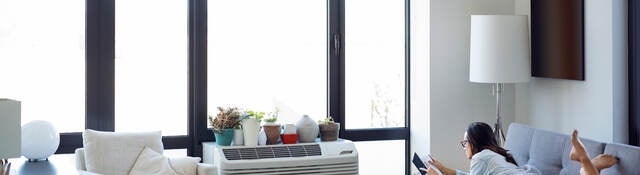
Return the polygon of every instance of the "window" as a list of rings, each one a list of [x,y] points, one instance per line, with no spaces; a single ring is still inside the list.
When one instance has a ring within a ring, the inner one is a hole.
[[[344,123],[341,129],[341,138],[355,141],[362,159],[371,159],[375,160],[381,157],[397,160],[392,168],[386,169],[378,169],[379,165],[375,162],[361,162],[360,172],[364,174],[384,171],[388,174],[409,173],[409,136],[409,93],[406,89],[409,85],[409,13],[409,1],[359,0],[351,0],[347,1],[333,0],[330,4],[330,33],[334,39],[329,45],[340,49],[331,49],[329,72],[330,85],[329,94],[330,113],[339,117],[337,121]],[[388,147],[397,152],[392,155],[382,155],[378,153],[381,148],[389,151]]]
[[[405,140],[387,140],[385,141],[368,141],[354,142],[359,156],[359,174],[403,174],[405,171]]]
[[[21,101],[22,109],[21,117],[23,123],[35,120],[44,120],[52,122],[59,132],[78,132],[85,129],[85,63],[84,59],[85,23],[85,1],[58,1],[36,0],[34,1],[0,1],[0,44],[0,92],[0,98],[9,98]]]
[[[408,1],[322,0],[315,1],[281,0],[266,1],[258,0],[190,0],[182,1],[160,0],[102,0],[83,3],[42,1],[37,7],[42,11],[57,9],[46,16],[30,16],[30,11],[18,10],[35,7],[19,2],[0,2],[0,16],[9,19],[25,18],[0,25],[0,73],[13,75],[17,77],[1,76],[0,81],[21,85],[0,86],[0,96],[19,99],[29,97],[41,107],[33,107],[23,102],[23,111],[41,112],[30,116],[65,116],[64,123],[73,127],[61,129],[62,132],[81,131],[85,122],[87,128],[110,131],[162,130],[165,149],[174,149],[167,154],[201,156],[201,142],[214,140],[213,135],[206,125],[206,114],[215,114],[218,106],[237,106],[253,110],[269,112],[276,108],[280,108],[280,123],[294,123],[305,113],[318,120],[330,114],[341,124],[340,137],[355,141],[363,158],[384,156],[396,160],[387,173],[396,174],[403,171],[408,174],[408,142],[409,138],[408,103],[408,21]],[[59,153],[71,153],[82,144],[81,133],[62,134]],[[70,24],[63,25],[29,26],[24,30],[15,29],[19,21],[42,21],[28,25],[48,24],[53,21],[60,23],[62,19]],[[377,162],[363,162],[362,174],[379,170]],[[21,43],[16,38],[42,39],[52,37],[52,41]],[[17,78],[24,71],[48,73],[44,75]],[[384,147],[394,148],[387,156],[376,153]],[[24,85],[20,80],[30,80],[38,83]],[[30,60],[28,64],[12,57]],[[54,63],[44,57],[57,59]],[[21,32],[37,33],[29,36]],[[48,106],[46,113],[40,111]],[[14,8],[18,4],[25,8]]]
[[[115,68],[115,131],[162,130],[163,135],[187,135],[188,94],[188,10],[187,1],[164,0],[117,0],[116,4],[115,45],[116,49]]]
[[[218,106],[236,106],[251,110],[268,112],[273,111],[276,106],[280,110],[279,123],[295,123],[305,113],[313,118],[318,119],[326,117],[327,105],[327,81],[326,32],[327,24],[326,1],[318,0],[311,1],[285,0],[268,1],[260,0],[209,0],[208,6],[208,114],[215,115]]]
[[[345,4],[345,65],[346,125],[346,129],[368,128],[405,127],[405,14],[404,1],[373,0],[347,0]]]

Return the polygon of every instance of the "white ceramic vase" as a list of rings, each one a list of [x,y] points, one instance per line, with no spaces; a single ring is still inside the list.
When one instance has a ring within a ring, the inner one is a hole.
[[[258,142],[259,123],[258,122],[255,118],[251,118],[243,120],[242,124],[244,139],[244,145],[249,146],[257,146]]]
[[[240,146],[244,145],[244,141],[243,130],[241,129],[235,129],[234,132],[233,145],[236,146]]]
[[[300,143],[304,143],[315,142],[316,139],[319,133],[319,131],[318,124],[312,119],[307,115],[304,115],[296,124],[297,132],[299,137],[299,141]]]
[[[266,145],[267,141],[267,137],[265,131],[263,130],[261,130],[258,135],[258,145]]]

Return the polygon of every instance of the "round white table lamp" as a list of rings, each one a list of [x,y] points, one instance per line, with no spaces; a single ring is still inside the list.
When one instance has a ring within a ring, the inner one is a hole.
[[[46,159],[55,153],[59,145],[60,139],[59,134],[53,124],[47,121],[38,120],[34,120],[22,126],[22,155],[26,157],[30,161],[36,161]]]

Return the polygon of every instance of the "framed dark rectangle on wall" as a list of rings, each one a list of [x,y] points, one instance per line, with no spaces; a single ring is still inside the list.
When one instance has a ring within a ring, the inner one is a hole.
[[[531,40],[531,47],[532,51],[531,64],[532,76],[537,77],[577,80],[584,80],[584,24],[584,0],[531,0],[531,29],[532,33]]]

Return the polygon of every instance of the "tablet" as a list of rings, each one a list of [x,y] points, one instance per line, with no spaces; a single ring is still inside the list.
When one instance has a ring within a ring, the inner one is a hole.
[[[412,161],[414,165],[415,166],[416,166],[421,174],[422,175],[426,175],[427,172],[425,172],[419,169],[421,168],[428,169],[428,168],[424,163],[419,157],[417,154],[418,153],[414,153]]]
[[[413,164],[417,167],[419,171],[422,175],[426,175],[427,172],[421,171],[420,168],[422,168],[426,169],[431,168],[435,170],[439,175],[443,175],[443,173],[436,167],[431,165],[427,165],[421,160],[417,154],[418,153],[414,153],[413,160],[412,159]],[[425,157],[429,160],[427,161],[432,161],[432,159],[430,155],[427,156],[429,157]]]

